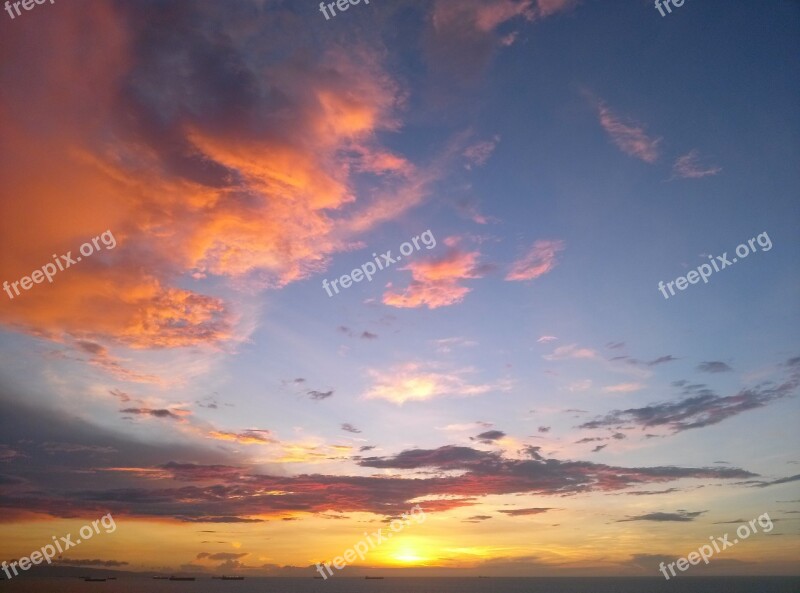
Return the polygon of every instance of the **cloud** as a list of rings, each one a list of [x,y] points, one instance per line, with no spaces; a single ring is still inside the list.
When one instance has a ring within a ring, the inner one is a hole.
[[[597,357],[597,353],[593,350],[586,348],[579,348],[576,343],[570,345],[562,346],[555,349],[554,352],[548,355],[543,355],[544,359],[552,361],[556,360],[575,359],[593,359]]]
[[[640,383],[623,383],[605,387],[601,390],[605,393],[630,393],[641,390],[646,386]]]
[[[665,363],[674,361],[679,360],[671,355],[665,355],[667,356],[662,356],[655,359],[651,361],[644,363],[648,366],[654,366]]]
[[[360,334],[361,339],[370,339],[368,340],[377,339],[379,335],[370,332],[368,331],[363,331],[361,335]]]
[[[697,370],[703,372],[714,373],[729,372],[733,370],[730,366],[723,362],[719,361],[709,361],[700,363],[697,367]]]
[[[101,454],[109,454],[117,451],[113,447],[93,445],[89,445],[74,443],[52,442],[45,442],[41,444],[41,448],[48,453],[52,454],[65,453],[78,453]]]
[[[322,400],[331,397],[334,393],[333,389],[325,392],[315,390],[311,390],[306,393],[314,400]]]
[[[208,436],[215,439],[227,441],[231,441],[243,444],[253,444],[258,445],[269,444],[273,444],[278,442],[272,435],[271,431],[262,429],[251,429],[240,432],[214,431],[210,432]]]
[[[495,430],[490,430],[477,435],[476,437],[470,437],[470,440],[477,441],[486,444],[490,444],[506,436],[507,435],[503,431]]]
[[[212,553],[201,552],[196,557],[197,559],[220,560],[235,560],[245,557],[250,553],[223,553],[225,552],[216,553],[210,554]]]
[[[444,354],[448,354],[452,351],[454,347],[470,347],[477,346],[478,342],[459,337],[439,339],[433,341],[437,352]]]
[[[217,353],[222,343],[243,341],[256,325],[246,307],[254,289],[278,289],[324,270],[333,255],[351,249],[357,235],[418,205],[441,170],[421,170],[379,143],[380,133],[399,129],[398,113],[407,95],[382,64],[382,54],[360,42],[305,52],[318,41],[292,10],[275,5],[268,11],[249,2],[228,10],[213,2],[200,0],[189,10],[176,9],[171,3],[110,3],[84,19],[73,13],[43,22],[42,34],[53,41],[37,55],[25,54],[25,66],[13,76],[16,88],[2,94],[0,111],[24,116],[2,120],[2,137],[17,148],[0,162],[4,191],[19,198],[5,205],[4,219],[21,221],[20,225],[5,225],[0,237],[2,277],[19,278],[50,260],[50,253],[66,253],[109,228],[118,242],[114,249],[101,250],[0,310],[0,321],[6,328],[69,345],[91,356],[87,362],[125,381],[154,382],[152,375],[127,368],[129,362],[112,349],[171,349],[194,347]],[[24,37],[20,32],[4,39],[8,50],[23,55]],[[64,61],[63,56],[77,56],[88,42],[95,50],[90,57]],[[74,92],[57,98],[39,89],[68,87]],[[364,175],[375,190],[364,196],[356,188]],[[181,50],[171,67],[164,60],[180,44]],[[38,171],[36,183],[29,182],[31,166]],[[12,64],[3,63],[3,74],[9,77]]]
[[[514,37],[497,33],[497,28],[519,17],[530,21],[536,17],[533,0],[464,0],[460,2],[451,2],[447,0],[435,0],[423,38],[423,42],[432,77],[447,86],[465,87],[474,84],[480,77],[497,48],[507,45]]]
[[[620,520],[617,522],[640,521],[667,522],[690,522],[707,511],[690,512],[686,511],[679,511],[674,513],[662,512],[656,512],[635,516]]]
[[[599,452],[608,446],[609,445],[606,444],[602,445],[598,445],[593,448],[591,452],[594,453]]]
[[[520,516],[524,516],[535,515],[545,513],[549,511],[555,509],[548,507],[535,507],[531,508],[527,508],[508,510],[499,510],[500,513],[503,513],[513,517]]]
[[[360,430],[356,428],[351,424],[347,423],[343,423],[342,425],[341,423],[341,429],[348,432],[353,433],[361,433],[361,430]]]
[[[538,428],[538,432],[541,433],[546,433],[550,432],[551,428],[552,427],[546,426],[539,426]]]
[[[512,264],[511,269],[506,276],[505,280],[514,281],[532,280],[539,277],[551,271],[557,264],[556,257],[557,253],[565,249],[564,242],[559,240],[541,240],[535,242],[533,246],[523,257]]]
[[[457,396],[462,397],[482,395],[494,391],[508,390],[508,386],[503,384],[471,384],[464,376],[472,372],[469,368],[459,369],[448,372],[441,372],[431,365],[424,365],[417,363],[405,363],[384,371],[372,369],[367,372],[372,381],[372,385],[364,394],[365,399],[382,399],[399,405],[409,401],[422,401],[447,396]]]
[[[651,138],[646,134],[645,129],[641,124],[621,118],[602,102],[598,101],[596,106],[600,123],[603,128],[620,150],[629,155],[651,164],[657,161],[659,157],[659,146],[661,138]]]
[[[413,308],[426,307],[433,309],[460,303],[471,289],[461,284],[461,280],[481,278],[487,268],[479,264],[480,253],[476,251],[468,252],[455,248],[442,257],[424,261],[415,261],[400,269],[412,272],[412,280],[408,287],[401,293],[388,290],[383,295],[383,304],[400,308]]]
[[[612,492],[688,478],[707,481],[711,479],[747,479],[756,475],[737,468],[620,467],[588,462],[544,459],[533,446],[527,459],[509,459],[499,452],[480,451],[469,447],[446,446],[425,450],[406,450],[392,456],[363,458],[356,462],[363,468],[424,470],[422,477],[305,474],[294,476],[262,474],[255,467],[224,463],[156,462],[157,458],[176,453],[186,458],[211,458],[221,452],[172,446],[159,448],[133,441],[109,440],[99,429],[57,413],[36,411],[40,423],[33,434],[18,406],[5,406],[0,421],[0,435],[7,439],[34,438],[42,431],[48,431],[60,441],[69,442],[67,435],[77,432],[99,445],[112,444],[117,451],[107,463],[94,459],[91,464],[58,465],[59,472],[47,470],[55,466],[50,456],[33,448],[31,457],[9,460],[9,471],[27,471],[31,481],[22,494],[7,488],[0,492],[0,504],[6,518],[13,518],[17,509],[60,517],[93,516],[97,508],[131,517],[167,518],[188,523],[256,523],[302,513],[327,514],[332,507],[342,512],[366,512],[389,517],[408,510],[411,501],[427,496],[426,511],[439,512],[475,505],[484,496],[510,494],[568,495],[594,491]],[[86,470],[92,471],[91,487],[86,489]],[[459,473],[455,475],[432,475],[430,470]],[[40,424],[51,416],[63,420]]]
[[[474,515],[468,518],[466,519],[462,522],[476,523],[491,519],[492,519],[492,516],[488,515]]]
[[[72,559],[68,558],[64,559],[60,558],[55,561],[59,564],[71,566],[91,566],[114,567],[119,567],[129,565],[129,562],[125,561],[110,560],[92,559]]]
[[[755,484],[759,487],[765,487],[798,481],[800,481],[800,474],[787,477],[768,481],[757,482],[759,483]]]
[[[537,339],[537,343],[546,343],[552,341],[559,339],[558,338],[554,336],[550,336],[544,335]]]
[[[463,154],[467,161],[466,168],[470,169],[474,167],[479,167],[485,164],[493,152],[500,139],[500,135],[495,135],[492,140],[478,142],[467,147]]]
[[[800,357],[787,360],[780,367],[787,370],[788,375],[780,385],[770,382],[762,383],[753,388],[743,389],[733,396],[720,396],[701,384],[688,385],[685,381],[676,382],[674,386],[683,387],[683,393],[692,395],[679,401],[659,403],[648,406],[614,411],[601,418],[579,425],[589,429],[618,426],[626,424],[638,426],[643,429],[656,426],[662,426],[674,433],[716,424],[728,418],[750,410],[760,408],[794,393],[800,385]],[[713,365],[717,363],[703,363]]]
[[[700,163],[699,153],[695,148],[688,153],[678,158],[673,165],[673,178],[701,178],[715,175],[722,171],[722,167],[705,166]]]
[[[137,415],[147,415],[158,418],[167,418],[172,420],[183,421],[185,416],[191,415],[191,412],[187,410],[177,409],[173,409],[133,408],[127,408],[120,410],[121,413]]]

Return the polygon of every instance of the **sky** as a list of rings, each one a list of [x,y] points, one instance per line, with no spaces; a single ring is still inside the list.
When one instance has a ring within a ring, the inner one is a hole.
[[[418,505],[425,515],[342,570],[341,575],[660,576],[659,568],[754,519],[755,533],[690,570],[692,575],[798,574],[800,554],[800,341],[800,236],[800,70],[797,2],[688,1],[663,17],[650,0],[372,0],[327,17],[315,1],[58,1],[0,15],[0,469],[0,559],[15,560],[110,513],[117,526],[63,552],[59,564],[150,571],[306,576]]]

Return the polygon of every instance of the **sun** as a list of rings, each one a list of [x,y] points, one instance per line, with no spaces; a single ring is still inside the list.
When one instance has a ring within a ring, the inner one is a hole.
[[[413,547],[405,546],[396,551],[393,555],[393,559],[400,563],[409,564],[414,564],[422,562],[425,558],[418,553]]]

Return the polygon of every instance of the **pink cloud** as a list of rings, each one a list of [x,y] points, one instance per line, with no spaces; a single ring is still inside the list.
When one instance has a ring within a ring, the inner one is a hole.
[[[533,246],[524,257],[514,263],[511,269],[507,275],[505,280],[514,281],[531,280],[539,277],[551,271],[557,265],[556,256],[557,252],[564,250],[564,245],[563,241],[557,240],[543,240],[541,241],[536,241]]]
[[[678,158],[673,165],[673,178],[692,178],[692,179],[715,175],[722,171],[722,167],[705,166],[700,163],[698,150],[694,149],[688,153]]]
[[[604,103],[600,102],[597,107],[600,123],[616,145],[625,153],[648,163],[654,163],[659,157],[659,146],[661,138],[651,138],[645,133],[645,129],[642,125],[632,121],[626,121],[613,112]]]

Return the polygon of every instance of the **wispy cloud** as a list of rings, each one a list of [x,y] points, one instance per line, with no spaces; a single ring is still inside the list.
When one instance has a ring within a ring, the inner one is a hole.
[[[733,370],[729,365],[724,362],[720,361],[707,361],[699,364],[697,368],[700,372],[714,373],[729,372]]]
[[[673,166],[673,178],[689,178],[693,179],[716,175],[722,171],[721,167],[710,166],[701,164],[698,151],[695,149],[684,155],[679,157],[675,162]]]
[[[544,359],[552,361],[570,359],[593,359],[597,357],[597,353],[594,350],[580,347],[576,344],[572,344],[570,345],[562,346],[555,349],[552,354],[543,355]]]
[[[696,395],[674,402],[665,402],[643,407],[614,411],[602,418],[582,424],[579,428],[592,428],[611,427],[625,424],[638,426],[642,428],[661,426],[674,433],[716,424],[728,418],[748,411],[766,406],[772,402],[790,395],[795,392],[800,384],[800,358],[794,358],[781,366],[788,369],[788,377],[781,384],[768,383],[745,389],[732,396],[720,396],[701,385],[690,385],[683,388]]]
[[[614,113],[604,102],[598,101],[597,108],[600,124],[620,150],[629,155],[651,164],[657,161],[659,157],[659,145],[662,138],[652,138],[647,135],[644,126],[634,121],[623,118]]]
[[[535,242],[531,249],[520,259],[513,263],[510,270],[506,276],[506,280],[513,281],[518,281],[531,280],[539,277],[551,271],[557,264],[556,256],[558,252],[564,250],[565,246],[563,241],[557,240],[541,240]]]
[[[640,383],[623,383],[605,387],[601,390],[605,393],[631,393],[643,389],[644,385]]]
[[[617,522],[640,521],[667,522],[690,522],[707,511],[702,511],[693,512],[685,511],[678,511],[673,513],[665,512],[656,512],[639,515],[620,520]]]

